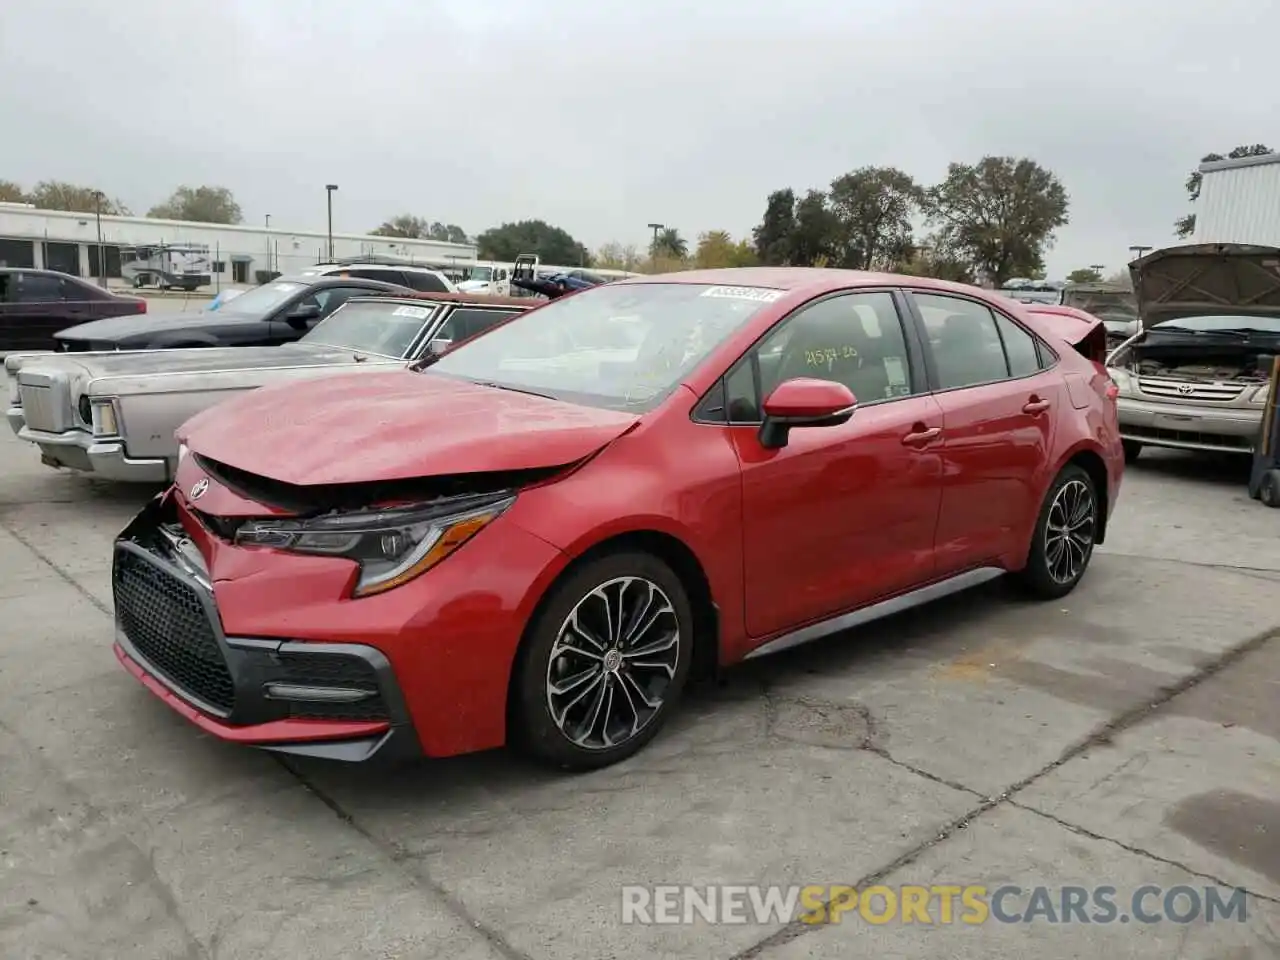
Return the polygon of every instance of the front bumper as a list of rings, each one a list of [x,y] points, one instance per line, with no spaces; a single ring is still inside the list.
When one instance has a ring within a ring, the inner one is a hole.
[[[15,434],[20,434],[20,432],[25,425],[25,418],[22,407],[18,406],[10,406],[7,410],[7,419],[10,426]]]
[[[167,482],[172,476],[172,465],[165,459],[136,459],[128,457],[123,440],[96,440],[88,431],[76,430],[58,433],[35,430],[20,423],[15,425],[15,411],[21,418],[21,408],[9,409],[9,419],[19,438],[39,446],[44,464],[85,472],[110,481],[157,484]]]
[[[348,761],[397,760],[421,755],[419,743],[389,660],[373,647],[354,643],[320,643],[226,636],[203,563],[161,497],[154,499],[122,533],[116,543],[112,575],[116,623],[115,654],[125,668],[173,710],[218,739],[283,753]]]
[[[1263,415],[1262,408],[1224,407],[1199,404],[1164,403],[1121,395],[1117,402],[1120,432],[1123,439],[1138,442],[1144,445],[1214,452],[1251,453],[1258,437]]]

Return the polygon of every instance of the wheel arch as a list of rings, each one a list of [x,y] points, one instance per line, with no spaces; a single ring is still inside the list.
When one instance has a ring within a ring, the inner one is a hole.
[[[649,553],[670,567],[686,589],[694,617],[694,641],[690,679],[704,679],[715,674],[719,664],[720,616],[705,569],[693,549],[681,538],[669,532],[646,527],[641,527],[613,533],[577,551],[547,584],[527,618],[516,654],[512,661],[507,681],[506,703],[508,739],[510,738],[512,711],[515,705],[516,680],[522,668],[530,631],[549,601],[556,586],[583,566],[604,556],[631,551]]]

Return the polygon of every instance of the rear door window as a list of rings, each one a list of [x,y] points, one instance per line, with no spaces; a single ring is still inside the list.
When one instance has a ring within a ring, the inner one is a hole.
[[[513,310],[479,309],[461,308],[453,311],[449,318],[434,337],[438,339],[444,339],[457,342],[481,333],[520,311]]]
[[[58,302],[64,299],[62,282],[56,277],[34,274],[21,275],[21,279],[17,287],[18,302],[27,303],[37,303]]]

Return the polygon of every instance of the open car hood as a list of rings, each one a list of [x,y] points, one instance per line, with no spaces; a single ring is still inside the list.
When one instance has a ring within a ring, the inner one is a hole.
[[[1130,263],[1130,272],[1142,328],[1147,329],[1159,322],[1192,316],[1228,315],[1233,316],[1280,316],[1280,248],[1239,244],[1191,244],[1160,249]]]
[[[454,475],[551,468],[570,465],[591,455],[635,425],[639,415],[593,408],[426,373],[399,371],[329,377],[248,391],[197,414],[177,431],[195,454],[248,473],[295,486],[359,484]]]

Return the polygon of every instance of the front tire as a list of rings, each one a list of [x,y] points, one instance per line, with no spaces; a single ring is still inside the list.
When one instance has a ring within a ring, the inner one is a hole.
[[[692,656],[694,618],[690,602],[681,581],[666,564],[648,553],[628,552],[604,556],[586,563],[555,586],[527,634],[517,663],[511,725],[513,742],[539,760],[569,771],[597,769],[629,758],[655,737],[677,704],[688,677]]]
[[[1018,575],[1018,580],[1027,592],[1039,599],[1057,599],[1073,591],[1088,568],[1100,524],[1099,499],[1092,477],[1080,467],[1070,464],[1062,470],[1050,487],[1036,521],[1026,567]]]

